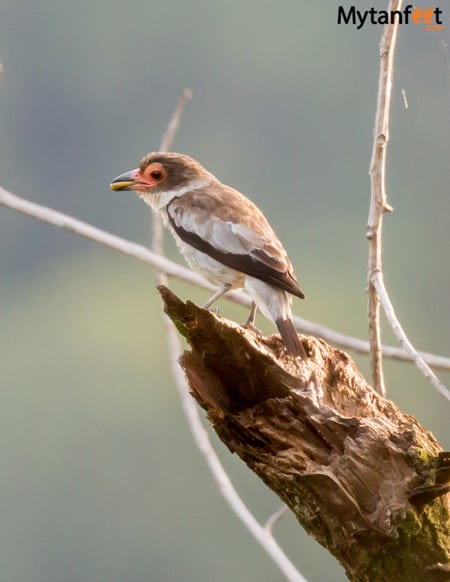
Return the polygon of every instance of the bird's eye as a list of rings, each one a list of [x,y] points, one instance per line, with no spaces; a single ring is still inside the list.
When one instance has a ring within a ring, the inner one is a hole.
[[[153,170],[151,173],[151,177],[156,180],[160,180],[161,179],[163,175],[162,171],[158,170]]]

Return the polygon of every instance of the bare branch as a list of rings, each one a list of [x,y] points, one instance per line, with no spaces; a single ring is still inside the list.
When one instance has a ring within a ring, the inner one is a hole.
[[[162,138],[160,145],[160,152],[168,152],[172,146],[173,140],[178,129],[185,106],[188,101],[192,99],[192,93],[190,89],[185,88],[182,91],[175,109],[172,115],[165,133]],[[164,256],[163,239],[163,226],[161,218],[156,212],[152,211],[152,250],[159,255]],[[157,285],[163,284],[167,285],[167,279],[163,271],[156,272],[156,279]]]
[[[382,273],[377,273],[373,279],[373,284],[379,297],[387,318],[393,331],[405,350],[409,351],[417,367],[439,392],[450,401],[450,392],[439,380],[426,363],[414,347],[408,338],[396,316],[395,311],[385,287]]]
[[[299,316],[294,316],[293,321],[298,331],[320,337],[333,344],[358,353],[366,355],[370,353],[370,345],[368,341],[346,335],[331,329],[326,326],[300,318]],[[433,368],[450,371],[450,358],[433,354],[432,353],[420,351],[419,354],[428,365]],[[409,362],[414,361],[410,353],[399,347],[387,345],[382,345],[382,352],[384,357],[398,361]],[[250,300],[247,304],[250,305]]]
[[[374,142],[370,169],[371,187],[371,201],[367,229],[367,237],[369,241],[368,285],[369,301],[369,332],[373,386],[379,393],[384,394],[385,390],[382,366],[382,352],[380,322],[380,302],[393,331],[403,347],[412,357],[418,368],[439,392],[449,400],[450,393],[434,374],[421,356],[410,342],[397,318],[384,283],[382,267],[382,224],[383,214],[393,210],[387,201],[385,185],[387,147],[389,139],[389,128],[390,108],[394,68],[394,58],[398,26],[398,21],[396,18],[392,24],[386,24],[380,45],[380,65],[377,107],[374,130]],[[389,11],[400,11],[402,0],[390,0]],[[407,106],[404,90],[403,95],[406,108]]]
[[[58,211],[35,203],[18,196],[0,187],[0,204],[6,207],[74,233],[144,262],[172,277],[182,280],[196,286],[210,291],[217,289],[203,278],[189,269],[164,257],[159,256],[143,245],[122,238]],[[342,348],[347,349],[363,354],[368,354],[370,349],[367,341],[340,333],[321,324],[314,323],[295,315],[294,322],[296,327],[299,331],[319,337]],[[421,351],[419,354],[428,365],[436,369],[450,371],[450,358]],[[399,361],[410,362],[415,360],[409,352],[400,348],[386,345],[382,347],[384,356]],[[250,307],[251,301],[245,293],[235,291],[224,296],[225,299],[246,307]]]
[[[166,130],[162,138],[160,145],[160,152],[167,152],[171,150],[174,138],[179,126],[183,112],[187,102],[192,99],[192,92],[189,88],[184,88],[181,93],[177,105]]]
[[[374,389],[381,394],[385,395],[385,387],[382,366],[382,354],[380,324],[380,310],[379,299],[374,288],[373,279],[376,273],[382,272],[382,218],[384,213],[393,211],[387,202],[385,182],[387,145],[389,138],[389,122],[391,95],[393,78],[393,68],[395,49],[398,27],[398,19],[394,19],[393,23],[385,25],[380,45],[380,64],[377,106],[374,128],[374,141],[369,174],[371,181],[371,201],[366,235],[369,242],[368,273],[368,285],[369,303],[368,307],[369,327],[369,337],[371,348],[371,370]],[[402,0],[391,0],[389,10],[400,10]]]

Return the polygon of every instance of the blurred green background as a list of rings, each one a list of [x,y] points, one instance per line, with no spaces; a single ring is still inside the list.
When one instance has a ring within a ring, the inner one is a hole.
[[[378,45],[382,28],[369,25],[360,30],[336,23],[337,4],[286,0],[280,3],[253,0],[218,2],[83,0],[1,0],[0,13],[0,184],[15,192],[133,240],[149,243],[149,215],[134,195],[109,192],[110,178],[136,165],[145,152],[156,149],[182,87],[193,89],[194,99],[185,112],[175,149],[196,157],[217,176],[252,197],[267,214],[289,252],[308,300],[294,304],[295,312],[346,333],[366,337],[366,225],[369,194],[368,173],[378,74]],[[280,572],[227,508],[191,440],[171,378],[152,271],[144,264],[22,215],[0,207],[0,458],[0,582],[229,581],[282,580]],[[427,33],[419,26],[402,26],[399,36],[388,165],[388,195],[396,213],[386,217],[384,254],[387,284],[404,327],[418,348],[443,354],[449,353],[449,282],[450,72],[448,7],[443,5],[445,30]],[[386,363],[389,397],[431,429],[445,448],[450,448],[449,406],[411,365]],[[276,527],[276,536],[310,582],[344,581],[343,569],[288,517]],[[281,504],[212,434],[213,441],[244,498],[260,520],[266,520]],[[173,283],[183,297],[204,301],[206,293],[183,284]],[[221,302],[222,314],[244,321],[245,310]],[[385,341],[394,341],[383,321]],[[367,358],[356,358],[367,373]],[[404,106],[401,90],[405,90],[410,108]],[[169,255],[180,259],[170,242]],[[274,330],[261,320],[264,331]],[[358,8],[371,8],[364,0]]]

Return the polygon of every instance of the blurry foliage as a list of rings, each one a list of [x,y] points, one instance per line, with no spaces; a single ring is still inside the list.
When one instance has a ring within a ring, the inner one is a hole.
[[[140,201],[108,191],[110,178],[136,165],[143,154],[156,148],[181,87],[190,86],[194,94],[176,140],[176,149],[195,156],[220,178],[252,196],[267,213],[289,251],[309,300],[295,303],[295,312],[350,334],[366,335],[365,275],[367,247],[364,236],[369,194],[368,170],[377,81],[379,28],[337,27],[334,5],[299,2],[163,2],[83,0],[73,3],[50,0],[2,0],[0,18],[0,183],[13,191],[130,238],[148,242],[149,219]],[[63,580],[280,580],[279,572],[226,508],[192,444],[170,379],[157,295],[147,266],[0,208],[0,329],[2,399],[0,433],[3,476],[0,487],[2,580],[41,581]],[[388,193],[396,212],[385,220],[385,275],[401,320],[417,347],[448,354],[449,268],[448,264],[450,135],[448,29],[436,34],[404,26],[400,31],[389,154]],[[448,407],[411,365],[387,364],[389,394],[405,411],[415,414],[449,448]],[[277,535],[310,581],[344,580],[341,570],[289,517],[277,527]],[[266,519],[279,502],[219,444],[220,454],[260,519]],[[184,284],[174,283],[183,296],[202,301],[205,294]],[[222,314],[244,321],[244,310],[222,303]],[[400,88],[406,91],[410,109],[404,109]],[[366,371],[367,358],[356,358]],[[266,333],[273,329],[259,321]]]

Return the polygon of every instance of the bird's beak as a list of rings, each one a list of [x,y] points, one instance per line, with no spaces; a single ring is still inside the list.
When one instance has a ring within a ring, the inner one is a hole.
[[[137,180],[139,173],[139,169],[134,169],[117,176],[119,177],[114,178],[110,185],[110,189],[114,191],[119,191],[132,190],[135,185],[139,183]]]

